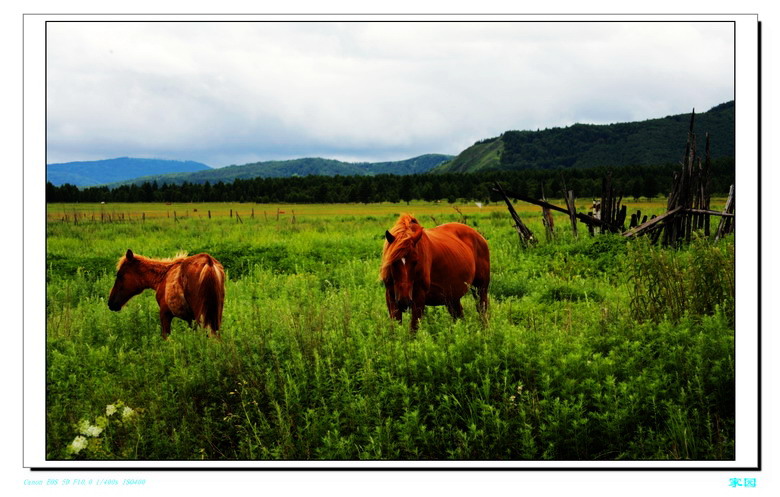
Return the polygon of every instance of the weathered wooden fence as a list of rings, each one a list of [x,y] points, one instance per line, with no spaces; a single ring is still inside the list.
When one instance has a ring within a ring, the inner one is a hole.
[[[577,221],[586,224],[591,235],[598,233],[621,233],[626,237],[650,235],[654,244],[660,239],[665,246],[676,246],[689,241],[694,230],[702,230],[705,236],[710,237],[710,216],[721,216],[714,239],[718,240],[734,230],[735,219],[734,206],[734,185],[731,186],[725,208],[722,212],[710,210],[710,138],[707,133],[704,161],[696,152],[696,137],[694,131],[695,113],[691,113],[687,144],[680,171],[674,174],[671,191],[668,197],[666,213],[646,219],[639,210],[631,214],[629,227],[626,231],[627,206],[621,205],[623,197],[615,188],[610,173],[602,179],[601,198],[593,203],[593,209],[587,214],[576,212],[574,192],[564,186],[563,195],[566,208],[547,203],[542,190],[542,200],[537,200],[516,192],[507,192],[497,180],[491,190],[501,195],[506,204],[523,246],[527,246],[536,242],[533,233],[524,225],[514,209],[510,197],[542,207],[543,223],[550,241],[553,236],[553,226],[550,211],[557,211],[568,215],[571,221],[573,235],[577,238]]]
[[[196,207],[191,212],[188,208],[183,212],[179,210],[128,212],[101,208],[101,211],[94,210],[80,211],[75,209],[47,213],[47,220],[51,222],[58,222],[80,224],[89,222],[105,224],[124,223],[144,223],[148,220],[163,219],[171,219],[175,224],[182,220],[192,218],[215,220],[227,218],[231,219],[235,218],[237,224],[243,224],[246,218],[252,220],[256,219],[254,207],[248,210],[242,215],[239,210],[229,209],[218,211],[207,210],[200,213]],[[285,210],[277,209],[275,221],[295,224],[299,221],[293,209],[290,216],[285,216]],[[265,210],[261,221],[268,222],[269,218]]]

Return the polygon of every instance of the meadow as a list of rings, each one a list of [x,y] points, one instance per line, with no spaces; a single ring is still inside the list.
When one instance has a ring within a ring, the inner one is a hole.
[[[556,239],[546,241],[539,208],[518,204],[517,209],[540,243],[523,249],[503,204],[476,205],[414,202],[407,204],[268,205],[254,204],[52,204],[48,205],[46,294],[47,459],[196,460],[725,460],[734,459],[734,238],[715,243],[695,234],[690,245],[674,251],[616,235],[589,236],[582,225],[576,239],[566,216],[555,215]],[[388,318],[379,270],[384,234],[401,212],[413,212],[425,227],[466,218],[490,243],[492,270],[488,323],[481,322],[472,297],[464,297],[465,318],[454,322],[445,309],[428,307],[416,333]],[[222,262],[227,274],[222,340],[209,339],[205,331],[174,319],[170,340],[161,340],[157,305],[151,290],[132,299],[119,313],[108,310],[107,300],[114,278],[116,261],[128,249],[151,258],[208,252]],[[644,213],[662,213],[663,202],[628,204]],[[112,213],[112,222],[101,222],[100,213]]]

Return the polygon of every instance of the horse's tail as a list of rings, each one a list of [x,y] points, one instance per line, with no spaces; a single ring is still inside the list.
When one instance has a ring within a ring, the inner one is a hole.
[[[198,296],[197,300],[199,308],[195,310],[195,314],[196,320],[210,329],[216,335],[221,325],[224,297],[224,283],[225,275],[224,270],[220,263],[210,257],[207,262],[201,269],[198,279],[199,283],[197,292]]]

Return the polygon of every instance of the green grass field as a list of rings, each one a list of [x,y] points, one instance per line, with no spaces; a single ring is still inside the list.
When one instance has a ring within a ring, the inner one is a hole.
[[[605,460],[734,459],[734,238],[714,244],[697,236],[689,246],[675,252],[609,235],[590,237],[582,224],[575,240],[567,217],[556,215],[556,240],[546,242],[538,207],[517,208],[541,243],[523,250],[503,204],[455,205],[489,241],[492,264],[489,322],[483,327],[471,296],[464,297],[465,318],[455,323],[444,308],[428,308],[416,335],[409,332],[407,313],[401,326],[389,320],[378,275],[384,232],[402,212],[412,212],[424,227],[460,219],[451,204],[374,205],[140,204],[110,205],[49,205],[47,229],[47,450],[48,459],[228,460],[232,459],[345,460]],[[106,307],[117,260],[128,248],[148,257],[170,257],[180,251],[210,253],[223,263],[228,276],[221,341],[207,338],[206,332],[174,319],[171,339],[161,340],[157,305],[151,290],[135,297],[117,314]],[[663,203],[642,203],[642,213],[662,213]],[[100,222],[100,211],[113,213],[112,222]],[[239,211],[242,223],[228,214]]]

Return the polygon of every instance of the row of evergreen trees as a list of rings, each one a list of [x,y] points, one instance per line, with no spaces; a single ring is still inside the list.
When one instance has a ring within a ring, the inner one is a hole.
[[[489,171],[477,173],[357,176],[308,176],[304,177],[239,179],[229,183],[185,183],[180,185],[149,183],[114,188],[92,187],[83,189],[67,184],[58,187],[47,182],[46,202],[235,202],[282,203],[367,203],[387,201],[397,202],[421,199],[426,201],[449,200],[498,201],[489,189],[495,180],[501,181],[508,191],[538,197],[543,193],[548,197],[560,197],[564,186],[573,190],[578,197],[600,197],[602,178],[611,173],[614,186],[626,197],[652,197],[668,194],[674,173],[680,167],[672,164],[660,166],[637,166],[611,169],[597,168],[557,170]],[[710,185],[712,194],[725,194],[734,180],[734,163],[732,158],[714,160],[711,173]]]

